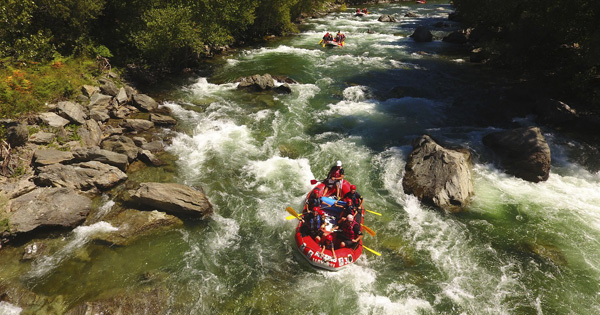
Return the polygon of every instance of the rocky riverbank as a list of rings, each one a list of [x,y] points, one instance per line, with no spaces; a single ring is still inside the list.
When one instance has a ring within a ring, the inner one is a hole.
[[[60,231],[105,220],[111,223],[116,229],[101,238],[106,242],[121,245],[166,226],[181,225],[181,219],[202,218],[211,213],[212,207],[202,190],[175,183],[148,182],[144,183],[130,179],[130,175],[142,172],[148,168],[169,168],[174,160],[164,149],[169,140],[171,130],[177,123],[166,108],[162,107],[150,96],[141,93],[112,73],[98,79],[98,85],[84,85],[76,101],[65,101],[47,105],[47,111],[18,120],[1,120],[0,124],[6,133],[6,140],[1,144],[0,165],[0,246],[5,246],[15,239],[22,243],[35,238],[37,231]],[[99,212],[99,199],[103,195],[117,201],[119,206],[104,212]]]

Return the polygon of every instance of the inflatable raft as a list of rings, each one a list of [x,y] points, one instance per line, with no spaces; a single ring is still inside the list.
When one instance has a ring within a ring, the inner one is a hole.
[[[341,46],[339,47],[343,46],[343,42],[341,43],[336,42],[338,41],[326,41],[323,43],[323,47],[336,47]]]
[[[297,248],[302,255],[311,265],[328,270],[335,271],[339,270],[353,263],[359,258],[363,251],[362,240],[353,248],[340,248],[340,243],[341,239],[338,232],[333,232],[333,228],[337,223],[340,218],[341,213],[346,203],[338,200],[332,195],[321,197],[321,209],[324,213],[326,223],[324,240],[327,234],[333,235],[335,257],[332,250],[326,249],[322,253],[322,248],[312,236],[307,233],[302,227],[303,223],[300,220],[295,232],[295,240]],[[342,196],[346,194],[350,189],[350,183],[343,179],[342,192]],[[365,210],[361,209],[362,213],[357,214],[355,221],[361,224],[361,232],[363,232],[362,224]],[[315,186],[322,189],[326,187],[322,182]]]

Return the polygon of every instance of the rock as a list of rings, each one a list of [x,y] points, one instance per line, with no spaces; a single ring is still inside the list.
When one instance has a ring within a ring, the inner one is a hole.
[[[42,123],[52,127],[59,128],[66,126],[69,122],[70,121],[66,119],[61,117],[55,113],[50,112],[46,112],[44,113],[40,113],[38,116],[38,120]]]
[[[142,119],[126,119],[122,122],[121,126],[131,131],[138,132],[146,131],[152,128],[154,128],[154,123],[150,121]]]
[[[119,88],[117,87],[113,81],[106,79],[101,79],[98,81],[102,84],[100,87],[100,91],[104,94],[109,95],[113,97],[117,96],[119,92]]]
[[[212,212],[212,206],[204,194],[199,191],[187,186],[175,183],[155,183],[150,182],[146,183],[141,183],[138,189],[130,192],[131,196],[131,201],[145,208],[155,209],[176,215],[180,215],[196,217],[202,217],[207,215]]]
[[[505,131],[492,133],[484,136],[483,143],[491,149],[500,159],[500,165],[507,173],[531,182],[537,182],[544,181],[548,179],[551,166],[551,152],[545,138],[542,134],[540,129],[536,127],[526,127]]]
[[[35,259],[39,257],[45,253],[47,249],[46,245],[44,243],[40,242],[33,242],[24,247],[23,254],[21,261],[26,261]]]
[[[37,228],[46,227],[50,228],[63,227],[73,228],[83,222],[91,209],[92,201],[88,198],[77,193],[73,189],[67,188],[39,188],[17,198],[10,200],[8,204],[8,226],[11,234],[18,234],[32,231]]]
[[[386,14],[382,14],[378,19],[379,22],[397,22],[397,20],[392,16]]]
[[[71,161],[74,157],[72,153],[67,151],[61,151],[51,148],[47,148],[45,149],[40,149],[36,150],[33,156],[33,161],[35,165],[40,166],[45,166],[65,162]]]
[[[108,125],[105,125],[104,127],[103,134],[104,136],[109,137],[116,135],[121,135],[124,133],[124,129],[120,127],[116,127]]]
[[[416,18],[420,17],[419,15],[413,12],[408,12],[403,16],[405,17],[412,18]]]
[[[83,144],[88,147],[94,147],[99,145],[102,139],[102,131],[97,121],[93,120],[86,120],[84,124],[79,128],[78,128],[77,132]]]
[[[570,128],[580,122],[580,118],[577,112],[564,102],[552,99],[547,99],[543,100],[537,100],[535,108],[535,112],[538,116],[537,120],[544,124],[560,128]]]
[[[109,113],[112,118],[119,119],[124,119],[128,117],[132,114],[131,110],[128,107],[124,106],[120,106],[116,108],[115,108],[109,112]]]
[[[286,76],[280,75],[273,75],[272,77],[273,79],[278,81],[278,82],[290,84],[299,84],[299,82],[293,79]]]
[[[98,147],[94,147],[87,149],[78,149],[73,152],[74,157],[75,161],[80,162],[95,161],[118,167],[120,170],[125,171],[129,163],[127,155],[110,151],[108,150],[101,149]]]
[[[71,102],[59,102],[57,105],[57,110],[59,115],[69,120],[74,123],[76,123],[80,125],[84,124],[88,114],[83,113],[83,108],[78,104]]]
[[[12,147],[17,147],[25,145],[29,139],[29,131],[27,125],[22,123],[6,128],[6,140],[8,144]]]
[[[291,87],[286,83],[283,84],[275,88],[275,90],[277,93],[284,94],[291,94],[292,92]]]
[[[116,99],[118,103],[118,104],[122,105],[128,102],[129,99],[127,94],[125,90],[126,89],[122,87],[121,89],[120,87],[118,94],[116,95]]]
[[[164,163],[148,150],[141,150],[139,154],[139,159],[144,162],[150,165],[155,166],[160,166],[164,164]]]
[[[474,192],[471,175],[470,154],[467,150],[453,150],[442,147],[429,137],[425,135],[418,138],[413,142],[413,150],[410,154],[405,169],[405,175],[403,179],[403,186],[405,193],[414,195],[424,202],[441,208],[450,212],[460,212],[468,203]]]
[[[176,120],[172,117],[168,115],[152,113],[151,115],[150,113],[150,120],[155,123],[154,124],[162,126],[172,126],[177,124],[177,120]]]
[[[54,164],[38,168],[39,174],[34,178],[34,182],[39,186],[67,187],[84,191],[95,189],[104,190],[112,187],[124,180],[127,179],[127,175],[116,167],[96,161],[90,161],[70,165]]]
[[[449,34],[442,39],[444,42],[460,44],[464,44],[468,42],[468,39],[466,35],[463,31],[454,31]]]
[[[422,26],[418,26],[410,37],[412,37],[415,42],[430,42],[433,40],[433,36],[431,32],[427,29],[427,27]]]
[[[30,137],[29,142],[40,145],[46,145],[51,143],[56,139],[56,135],[54,133],[50,133],[42,131],[41,131],[34,134]]]
[[[488,54],[483,48],[479,47],[472,50],[471,51],[469,56],[470,62],[475,63],[479,63],[483,62],[489,58]]]
[[[108,108],[105,106],[94,106],[94,107],[90,109],[90,113],[89,118],[99,122],[105,122],[110,119],[109,112]]]
[[[94,239],[111,245],[126,246],[138,239],[149,234],[154,234],[169,229],[182,226],[183,222],[177,217],[158,211],[143,211],[128,209],[109,219],[108,223],[118,228],[118,230],[105,233],[101,233],[95,236]]]
[[[135,94],[134,96],[133,94],[133,99],[134,105],[143,110],[149,112],[154,111],[158,108],[158,104],[154,99],[147,95],[143,94]]]
[[[90,97],[90,101],[88,105],[89,107],[100,106],[109,106],[112,99],[112,96],[107,95],[99,93],[95,93]]]
[[[32,191],[37,188],[33,182],[33,176],[25,176],[24,177],[15,182],[8,182],[0,184],[0,194],[4,194],[7,200],[13,199],[23,195]]]
[[[147,150],[154,153],[164,151],[164,146],[162,142],[163,141],[157,140],[150,142],[142,145],[141,147],[143,150]]]
[[[142,309],[144,314],[167,314],[172,312],[169,305],[172,303],[172,292],[163,286],[158,286],[152,285],[150,286],[139,286],[142,288],[136,290],[130,289],[125,292],[113,295],[108,297],[104,294],[93,301],[85,302],[80,302],[64,315],[102,314],[139,314]],[[147,280],[141,278],[140,282],[147,282]],[[166,283],[163,279],[161,282]]]
[[[139,149],[135,144],[131,138],[125,136],[119,135],[113,135],[103,140],[101,144],[101,148],[111,151],[124,154],[128,156],[129,162],[130,162],[137,158]]]
[[[83,95],[89,97],[87,98],[91,98],[94,94],[99,92],[100,91],[99,87],[90,85],[83,85],[81,91]]]
[[[136,145],[136,146],[140,147],[148,143],[146,139],[143,137],[137,136],[139,137],[132,137],[132,139]]]
[[[239,82],[238,89],[246,89],[256,91],[260,91],[269,90],[275,87],[275,82],[271,75],[267,73],[263,75],[255,75],[238,79],[236,82]]]
[[[440,21],[440,22],[435,23],[434,26],[434,27],[439,28],[447,28],[451,26],[449,23]]]

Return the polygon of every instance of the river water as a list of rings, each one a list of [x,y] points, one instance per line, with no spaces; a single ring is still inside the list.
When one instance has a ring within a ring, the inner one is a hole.
[[[456,26],[446,19],[452,8],[444,1],[430,1],[425,5],[401,3],[368,7],[371,14],[361,18],[352,15],[354,9],[307,21],[299,34],[270,42],[262,47],[244,49],[214,61],[208,77],[198,77],[171,92],[165,103],[181,122],[168,151],[177,157],[175,182],[202,186],[215,208],[212,218],[201,223],[188,223],[184,228],[141,240],[128,247],[111,248],[88,241],[93,233],[114,229],[104,221],[80,228],[61,237],[58,251],[31,263],[3,264],[3,284],[18,283],[68,308],[80,303],[153,288],[163,288],[168,296],[164,311],[173,314],[243,313],[336,314],[350,312],[365,314],[600,314],[600,173],[590,160],[578,158],[598,148],[543,128],[552,151],[552,169],[549,181],[534,184],[509,176],[496,168],[481,142],[483,135],[500,129],[479,124],[458,124],[448,110],[457,98],[481,97],[480,90],[495,84],[494,74],[487,73],[479,66],[465,62],[469,57],[457,46],[439,41],[415,44],[409,36],[418,24],[450,23],[450,27],[432,30],[440,38]],[[357,185],[367,208],[384,216],[366,215],[365,224],[377,232],[376,238],[365,234],[364,244],[383,254],[380,258],[366,251],[355,264],[337,273],[313,269],[297,252],[292,237],[296,221],[285,221],[287,205],[299,210],[312,178],[321,179],[337,159],[342,161],[349,181]],[[412,139],[426,133],[445,144],[466,147],[473,152],[474,199],[464,213],[452,215],[421,205],[415,197],[403,193],[402,178]],[[288,76],[301,83],[291,85],[291,95],[267,93],[251,94],[237,90],[234,81],[237,77],[265,73]],[[317,44],[325,32],[343,31],[347,38],[345,48],[326,49]],[[400,23],[378,23],[380,14],[394,14]],[[17,306],[0,301],[0,311],[18,313]],[[115,202],[104,200],[101,209],[109,212]],[[408,10],[419,14],[421,18],[403,18]],[[514,124],[535,125],[525,116]]]

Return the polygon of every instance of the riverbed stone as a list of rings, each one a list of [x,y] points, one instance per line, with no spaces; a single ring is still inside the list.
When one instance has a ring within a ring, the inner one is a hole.
[[[40,145],[44,145],[52,143],[56,139],[56,135],[53,133],[41,131],[39,131],[31,136],[29,140],[29,142]]]
[[[408,158],[402,185],[405,193],[414,195],[424,202],[451,212],[460,212],[469,202],[474,193],[471,170],[470,154],[469,150],[456,150],[445,148],[436,143],[431,137],[425,135],[416,139],[413,143],[413,149]]]
[[[119,89],[113,81],[105,78],[99,80],[99,81],[102,85],[100,87],[100,91],[104,94],[114,97],[118,95],[119,91]]]
[[[112,98],[112,96],[107,95],[100,93],[95,93],[90,97],[90,101],[88,105],[89,107],[100,106],[106,106],[110,105]]]
[[[158,140],[155,140],[148,143],[141,145],[141,147],[143,150],[147,150],[153,153],[161,152],[164,151],[164,145],[162,141]]]
[[[52,148],[42,148],[35,151],[33,157],[33,161],[35,165],[39,166],[43,166],[71,161],[73,158],[73,153],[66,151],[62,151]]]
[[[26,124],[21,123],[10,127],[6,130],[6,140],[8,144],[12,147],[17,147],[25,145],[28,141],[29,137],[29,132],[28,128]]]
[[[8,224],[11,234],[18,234],[32,231],[37,228],[44,227],[52,228],[59,227],[66,227],[73,228],[83,222],[91,209],[92,203],[90,199],[77,193],[74,189],[62,187],[60,188],[39,188],[32,191],[17,198],[10,200],[8,206]]]
[[[56,164],[50,165],[38,168],[38,174],[34,179],[35,183],[39,186],[67,187],[83,191],[92,190],[103,190],[111,188],[123,180],[127,179],[127,175],[116,167],[96,161],[89,161],[70,165]]]
[[[94,147],[99,145],[102,139],[102,131],[98,122],[94,120],[90,119],[85,121],[84,123],[77,131],[82,143],[87,147]]]
[[[136,94],[134,95],[133,96],[133,101],[134,105],[143,110],[149,112],[155,111],[158,107],[158,103],[151,97],[145,94]]]
[[[150,120],[155,124],[161,126],[172,126],[177,124],[177,120],[172,117],[168,115],[155,113],[151,113],[153,114],[150,114]]]
[[[483,137],[483,143],[493,151],[499,159],[499,164],[507,173],[528,181],[535,182],[546,181],[549,177],[551,165],[551,151],[545,138],[538,127],[525,127],[504,131],[491,133]]]
[[[44,112],[46,113],[42,113],[38,114],[38,120],[43,124],[45,124],[49,126],[57,128],[61,128],[65,126],[70,122],[66,119],[52,112]]]
[[[212,206],[208,200],[204,193],[188,186],[176,183],[163,183],[148,182],[140,184],[137,190],[130,191],[131,202],[138,205],[142,210],[149,210],[154,209],[176,215],[195,217],[204,217],[212,212]]]
[[[90,112],[89,116],[90,118],[99,122],[105,122],[109,120],[110,118],[108,106],[95,106],[91,108],[90,107]]]
[[[397,21],[394,17],[387,14],[382,14],[378,19],[379,22],[397,22]]]
[[[258,75],[258,74],[247,77],[240,78],[235,82],[239,82],[238,89],[246,89],[256,91],[261,91],[273,89],[275,87],[275,83],[273,78],[269,73],[262,75]]]
[[[80,125],[84,124],[88,114],[85,114],[81,105],[68,101],[64,101],[62,102],[58,102],[57,107],[58,114],[72,122]]]
[[[91,98],[92,95],[99,92],[100,91],[99,87],[91,85],[83,85],[81,89],[82,94],[87,97],[90,98]]]
[[[142,132],[154,128],[154,122],[143,119],[124,119],[124,120],[121,125],[123,127],[130,131],[137,132]]]
[[[75,161],[79,162],[96,161],[117,167],[124,172],[129,164],[127,155],[107,150],[102,149],[98,147],[92,147],[90,148],[85,148],[74,150],[73,155]]]
[[[101,149],[109,150],[115,152],[124,154],[128,156],[129,162],[131,162],[136,159],[138,155],[139,149],[135,144],[131,138],[121,135],[113,135],[108,138],[104,139],[101,144]]]
[[[128,102],[129,99],[125,90],[125,88],[121,87],[119,90],[118,94],[116,95],[116,99],[118,103],[118,104],[122,105]]]
[[[434,39],[432,34],[427,27],[423,26],[418,26],[410,37],[416,42],[430,42]]]
[[[450,43],[463,44],[467,43],[468,41],[467,35],[466,35],[464,31],[454,31],[449,34],[442,39],[442,41]]]

